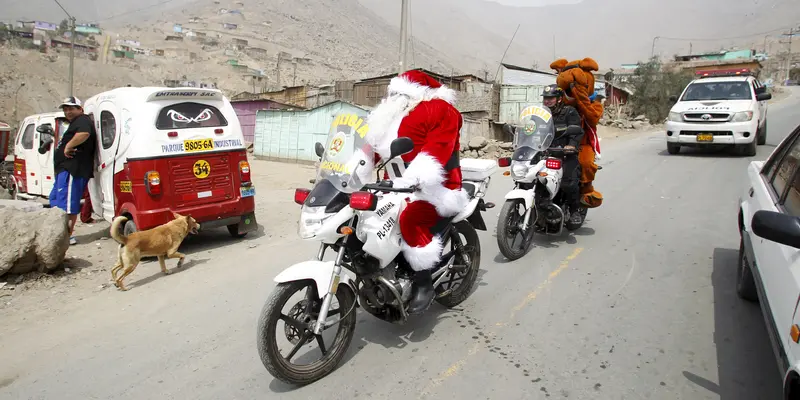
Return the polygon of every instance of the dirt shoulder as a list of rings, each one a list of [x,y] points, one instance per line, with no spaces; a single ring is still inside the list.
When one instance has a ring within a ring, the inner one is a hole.
[[[63,267],[50,274],[34,273],[23,275],[7,275],[0,278],[0,318],[8,322],[12,315],[20,316],[57,310],[65,303],[79,302],[106,290],[117,290],[111,282],[110,269],[116,264],[118,245],[109,235],[109,222],[102,221],[89,224],[78,223],[75,234],[79,244],[70,247]],[[293,199],[295,187],[311,187],[309,180],[315,176],[314,166],[255,160],[251,160],[252,178],[256,188],[256,217],[260,228],[242,240],[232,239],[224,228],[204,232],[199,236],[187,238],[180,250],[196,258],[218,260],[222,262],[229,257],[235,260],[237,255],[250,249],[275,246],[295,238],[298,208]],[[146,259],[126,281],[135,284],[144,277],[156,279],[160,274],[154,261]],[[187,259],[188,268],[192,267],[192,259]],[[170,268],[175,266],[168,262]]]

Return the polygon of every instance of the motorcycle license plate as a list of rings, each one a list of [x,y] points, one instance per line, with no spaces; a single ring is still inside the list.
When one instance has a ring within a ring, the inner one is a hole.
[[[709,134],[698,134],[697,137],[697,142],[713,142],[713,134],[707,133]]]
[[[255,188],[252,186],[248,187],[241,187],[240,189],[240,193],[242,198],[249,197],[253,197],[255,194]]]

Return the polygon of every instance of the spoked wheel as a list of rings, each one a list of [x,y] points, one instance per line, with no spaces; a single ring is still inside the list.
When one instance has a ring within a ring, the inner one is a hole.
[[[516,260],[524,256],[527,252],[533,238],[535,215],[532,215],[527,231],[521,229],[526,209],[524,201],[520,200],[508,200],[504,204],[500,214],[499,221],[497,227],[497,238],[498,246],[502,254],[511,261]]]
[[[355,297],[348,285],[340,284],[328,312],[327,322],[335,324],[324,329],[320,335],[314,335],[313,329],[320,312],[322,301],[317,295],[315,281],[298,281],[279,284],[263,308],[258,322],[257,345],[260,357],[267,370],[276,378],[284,382],[295,385],[305,385],[323,378],[334,370],[346,353],[353,336],[356,323]],[[304,293],[298,300],[295,295]],[[284,347],[287,351],[281,352],[280,347]]]
[[[451,251],[455,256],[453,268],[447,272],[441,284],[435,288],[437,294],[436,301],[443,306],[450,308],[458,305],[468,298],[477,279],[477,275],[480,268],[480,243],[477,233],[472,225],[466,221],[456,223],[451,231],[450,243]]]

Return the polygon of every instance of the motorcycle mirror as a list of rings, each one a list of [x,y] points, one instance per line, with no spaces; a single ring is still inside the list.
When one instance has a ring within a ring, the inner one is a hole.
[[[40,133],[53,134],[53,129],[51,124],[47,123],[41,125],[36,128],[36,131]]]
[[[409,138],[403,137],[393,140],[390,146],[391,158],[394,158],[406,154],[414,150],[414,142]]]
[[[579,135],[584,132],[581,130],[583,129],[578,126],[573,125],[566,128],[565,134],[571,136]]]
[[[322,158],[324,153],[324,146],[319,142],[318,141],[315,145],[315,152],[318,157]]]
[[[512,125],[508,124],[504,124],[502,128],[503,132],[509,135],[513,136],[514,132],[514,129]]]

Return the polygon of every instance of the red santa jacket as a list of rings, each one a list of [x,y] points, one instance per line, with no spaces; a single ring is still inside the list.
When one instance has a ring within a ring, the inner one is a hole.
[[[369,130],[367,140],[372,143],[377,153],[383,157],[388,156],[391,141],[399,137],[409,137],[414,143],[414,151],[401,157],[407,166],[401,178],[395,180],[395,187],[417,186],[419,190],[414,197],[418,200],[426,201],[434,205],[439,215],[446,217],[453,216],[462,211],[468,202],[468,197],[461,188],[462,176],[458,158],[460,147],[460,131],[462,124],[461,114],[452,105],[455,99],[455,92],[444,86],[433,87],[421,85],[410,81],[402,75],[393,79],[389,87],[390,98],[375,109],[368,118]]]

